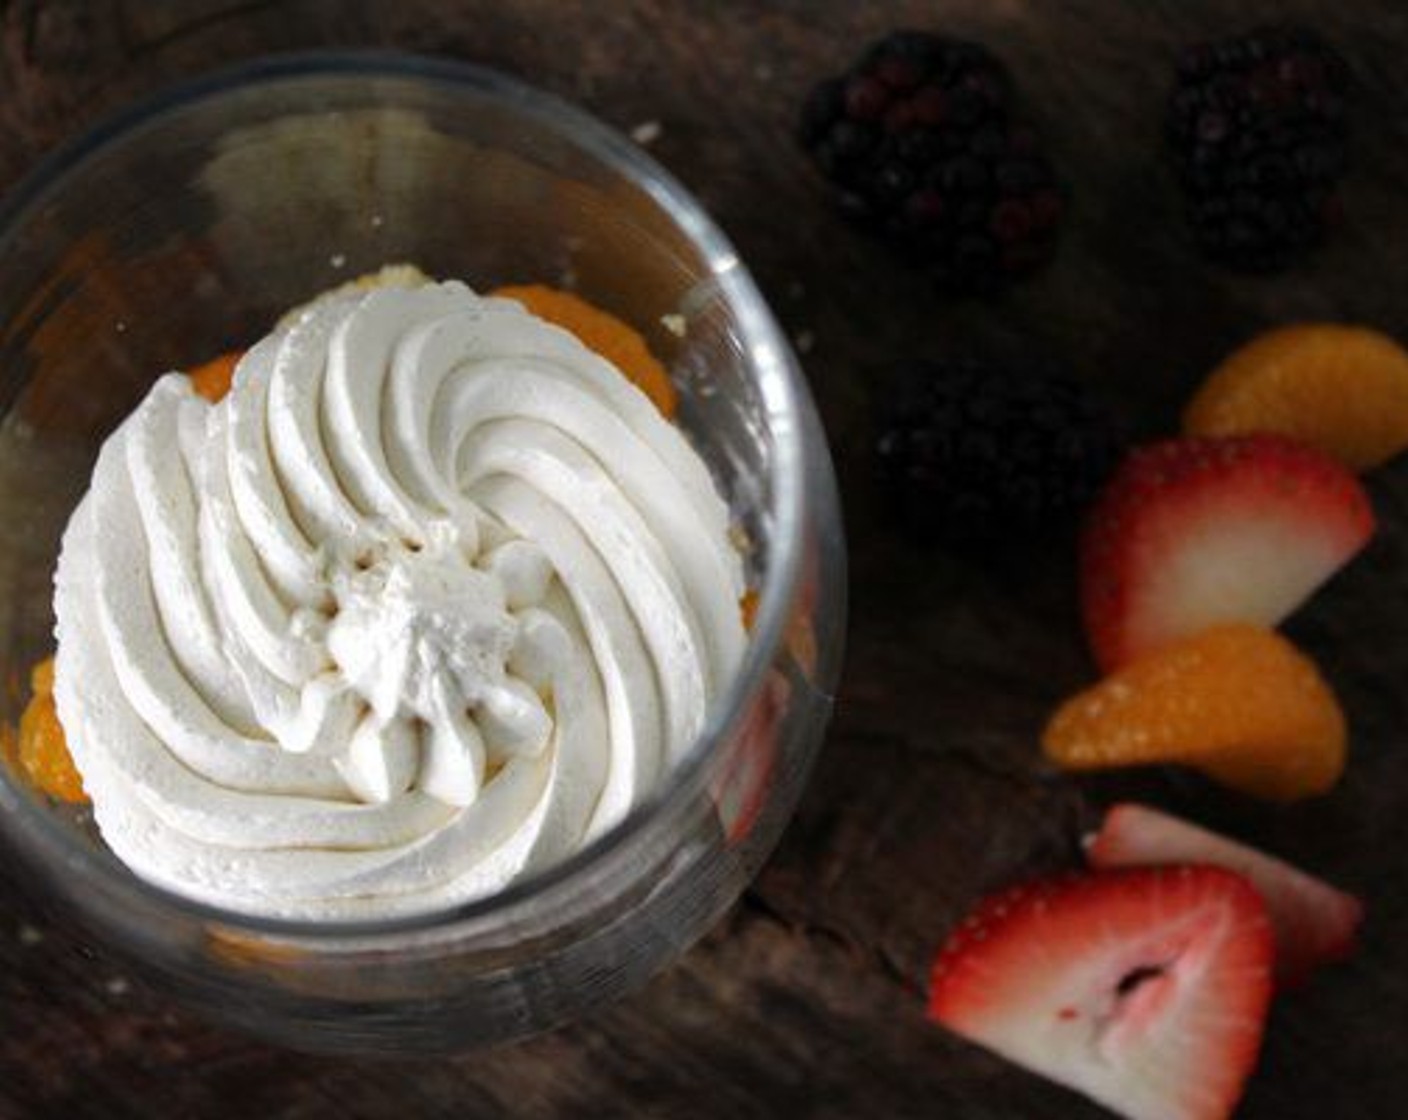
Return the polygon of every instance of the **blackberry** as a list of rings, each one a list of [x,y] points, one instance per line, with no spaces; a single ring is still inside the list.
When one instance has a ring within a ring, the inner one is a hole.
[[[968,359],[904,362],[891,370],[877,402],[877,465],[883,500],[900,527],[921,539],[980,546],[1036,535],[1074,521],[1074,516],[1093,496],[1117,461],[1122,442],[1110,414],[1071,378],[1040,370],[1025,370]]]
[[[1314,32],[1294,26],[1263,27],[1240,37],[1186,48],[1179,61],[1177,83],[1169,99],[1166,128],[1198,241],[1209,257],[1245,271],[1271,271],[1292,263],[1320,243],[1339,212],[1336,187],[1346,165],[1346,98],[1350,79],[1346,63]]]
[[[983,46],[911,30],[892,34],[870,47],[848,73],[818,84],[806,100],[801,117],[800,140],[833,185],[842,213],[930,272],[941,289],[954,294],[990,293],[1049,260],[1064,202],[1052,168],[1031,128],[1012,121],[1010,80],[1002,65]]]

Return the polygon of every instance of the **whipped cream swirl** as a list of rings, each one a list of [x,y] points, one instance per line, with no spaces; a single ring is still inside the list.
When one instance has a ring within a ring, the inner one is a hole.
[[[165,375],[102,448],[90,488],[66,530],[56,580],[58,710],[106,842],[137,874],[192,897],[254,914],[351,919],[430,910],[487,893],[578,848],[627,812],[692,743],[743,654],[741,561],[730,540],[728,511],[698,454],[614,366],[516,304],[450,282],[323,299],[254,347],[239,364],[230,395],[212,407],[178,374]]]

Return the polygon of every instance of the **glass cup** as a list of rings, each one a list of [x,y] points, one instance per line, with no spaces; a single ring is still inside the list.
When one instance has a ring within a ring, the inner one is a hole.
[[[0,649],[12,685],[52,649],[51,579],[61,530],[86,485],[99,445],[160,375],[257,340],[283,311],[354,275],[399,261],[482,288],[518,281],[569,286],[642,329],[681,393],[678,421],[711,468],[735,514],[758,602],[747,658],[694,747],[649,800],[579,854],[494,896],[426,916],[351,923],[260,920],[189,901],[136,878],[103,847],[87,813],[51,804],[0,766],[0,828],[46,892],[66,900],[99,939],[202,1013],[301,1049],[370,1052],[443,1050],[503,1041],[554,1025],[630,990],[687,949],[735,899],[775,843],[798,798],[829,712],[843,638],[844,549],[833,476],[823,435],[793,355],[738,256],[695,200],[637,147],[579,110],[497,74],[467,65],[373,52],[281,56],[190,83],[113,119],[46,160],[0,207],[0,483],[5,525],[0,546]],[[5,721],[14,723],[25,696],[12,686],[3,698]]]

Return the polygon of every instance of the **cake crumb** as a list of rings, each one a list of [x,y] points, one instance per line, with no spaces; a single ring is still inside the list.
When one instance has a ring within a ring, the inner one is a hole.
[[[130,989],[130,982],[125,978],[120,976],[116,976],[111,978],[106,982],[105,987],[106,992],[111,996],[120,997],[126,994]]]
[[[802,330],[795,335],[793,341],[795,347],[799,354],[805,355],[811,352],[815,344],[815,336],[810,330]]]
[[[660,322],[667,331],[679,338],[684,338],[686,334],[687,324],[683,315],[674,313],[661,315]]]
[[[332,268],[337,269],[342,269],[346,263],[346,255],[341,253],[337,253],[330,256],[329,261]]]
[[[630,136],[638,144],[642,146],[648,146],[658,140],[664,129],[658,120],[649,120],[636,125],[631,131]]]

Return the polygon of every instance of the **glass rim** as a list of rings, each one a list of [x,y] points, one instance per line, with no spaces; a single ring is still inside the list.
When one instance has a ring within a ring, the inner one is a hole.
[[[266,55],[169,85],[109,114],[49,152],[0,198],[0,253],[35,207],[89,162],[141,130],[187,108],[260,86],[331,77],[398,79],[465,91],[511,106],[582,148],[650,197],[699,252],[739,324],[748,364],[763,403],[774,448],[770,463],[773,534],[745,659],[724,694],[716,700],[702,733],[651,793],[610,829],[573,854],[485,896],[422,913],[377,919],[335,920],[264,917],[197,900],[145,880],[108,853],[111,864],[82,844],[6,775],[0,776],[0,808],[24,855],[39,850],[41,869],[59,862],[81,883],[98,880],[106,892],[246,933],[305,942],[365,942],[462,928],[468,937],[479,927],[524,920],[534,908],[572,902],[575,888],[585,880],[602,881],[639,844],[683,813],[708,782],[710,762],[738,728],[774,661],[801,572],[801,549],[811,480],[804,437],[807,400],[797,359],[737,251],[693,195],[638,145],[584,109],[493,68],[456,60],[389,49],[293,51]]]

